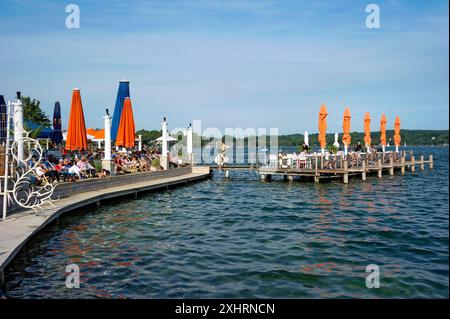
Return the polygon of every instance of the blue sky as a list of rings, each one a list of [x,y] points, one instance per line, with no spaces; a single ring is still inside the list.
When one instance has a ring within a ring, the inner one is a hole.
[[[362,131],[364,111],[371,112],[374,130],[378,129],[380,113],[385,112],[388,118],[388,127],[393,127],[395,114],[401,116],[403,129],[448,129],[449,103],[449,82],[448,1],[373,1],[381,7],[381,29],[367,29],[365,7],[372,1],[285,1],[266,0],[136,1],[73,1],[81,10],[81,29],[67,29],[65,25],[67,1],[50,1],[0,0],[0,93],[10,100],[17,90],[40,100],[45,110],[51,115],[55,99],[62,103],[63,126],[67,126],[72,88],[80,88],[88,127],[101,127],[105,107],[113,108],[119,80],[125,77],[130,81],[130,89],[137,128],[157,129],[163,116],[168,116],[170,127],[184,127],[193,119],[200,119],[204,128],[211,126],[221,129],[228,127],[278,128],[280,133],[316,132],[320,103],[326,103],[329,112],[328,125],[330,132],[341,132],[343,108],[348,105],[352,113],[352,130]]]

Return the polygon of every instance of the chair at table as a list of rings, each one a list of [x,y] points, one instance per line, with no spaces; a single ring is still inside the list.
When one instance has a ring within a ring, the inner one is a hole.
[[[269,154],[269,167],[278,167],[278,159],[276,154]]]

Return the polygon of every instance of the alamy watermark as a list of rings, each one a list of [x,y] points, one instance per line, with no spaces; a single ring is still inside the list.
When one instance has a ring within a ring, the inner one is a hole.
[[[208,163],[217,163],[217,158],[222,152],[226,152],[227,164],[234,163],[262,164],[267,161],[270,154],[278,154],[279,150],[278,145],[278,128],[242,128],[238,127],[234,128],[225,128],[223,131],[215,127],[202,128],[201,120],[195,120],[192,122],[193,136],[193,152],[197,162]],[[187,134],[188,130],[185,128],[175,128],[170,130],[169,134],[178,141],[170,144],[170,153],[187,155]]]
[[[80,27],[80,9],[78,5],[74,4],[70,4],[65,7],[65,12],[70,14],[66,17],[65,24],[68,29],[79,29]]]
[[[380,27],[380,9],[379,5],[371,3],[366,6],[365,11],[365,12],[370,14],[366,17],[365,24],[368,29],[379,29]]]
[[[380,270],[378,265],[374,264],[369,264],[366,268],[366,273],[370,273],[369,274],[366,278],[366,287],[370,289],[375,288],[380,288]]]
[[[75,288],[80,288],[80,270],[78,265],[76,264],[70,264],[66,266],[66,270],[65,271],[67,276],[65,281],[66,287],[70,289]]]

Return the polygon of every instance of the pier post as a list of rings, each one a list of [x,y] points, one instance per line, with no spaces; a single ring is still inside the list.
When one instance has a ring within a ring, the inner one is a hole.
[[[391,176],[394,175],[394,158],[392,157],[390,157],[390,167],[389,172]]]
[[[430,163],[429,161],[429,167],[431,171],[433,168],[433,155],[429,155],[429,159]]]
[[[344,161],[344,169],[343,180],[344,184],[348,184],[348,161]]]
[[[271,180],[272,176],[271,174],[267,174],[266,179],[266,180],[270,181],[268,180]]]
[[[401,159],[401,173],[402,175],[405,174],[405,159],[406,155],[407,154],[403,153]]]
[[[225,177],[228,178],[229,178],[230,175],[229,170],[225,170]]]
[[[382,178],[382,159],[378,159],[378,164],[377,162],[378,166],[377,164],[378,168],[378,177],[381,178]]]
[[[319,181],[318,166],[318,158],[317,153],[314,153],[315,157],[315,175],[314,180],[317,184]]]
[[[411,163],[410,168],[411,172],[415,172],[415,159],[414,155],[411,155]]]
[[[288,181],[292,182],[294,180],[294,176],[292,175],[288,175],[287,179],[288,177]]]
[[[363,160],[362,163],[362,180],[365,181],[366,179],[366,160]]]
[[[318,170],[318,158],[317,153],[314,153],[315,157],[315,172],[317,176]]]
[[[424,169],[424,155],[421,155],[420,158],[420,170],[423,171]]]
[[[261,173],[260,177],[262,181],[265,181],[266,179],[266,175],[262,174]]]

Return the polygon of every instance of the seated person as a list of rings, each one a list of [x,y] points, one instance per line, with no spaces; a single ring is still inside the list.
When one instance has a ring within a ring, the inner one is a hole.
[[[170,153],[169,154],[168,158],[169,162],[169,167],[174,168],[178,167],[179,166],[179,162],[176,156],[175,156]]]
[[[149,162],[146,160],[144,156],[141,156],[140,161],[140,169],[143,171],[148,171],[150,168]]]
[[[306,168],[306,164],[307,158],[306,153],[307,151],[305,150],[301,152],[298,156],[298,162],[297,160],[298,165],[296,165],[300,168]]]
[[[122,160],[121,160],[120,156],[116,156],[114,160],[115,168],[116,173],[121,174],[123,174],[124,173],[123,168]]]
[[[82,155],[80,160],[77,162],[77,166],[81,172],[87,174],[85,175],[89,175],[96,174],[95,170],[90,163],[89,163],[84,155]]]
[[[35,171],[39,179],[45,179],[44,177],[48,178],[48,181],[51,183],[55,181],[55,180],[59,182],[60,181],[59,174],[56,170],[50,170],[46,168],[44,164],[41,163],[36,166]]]

